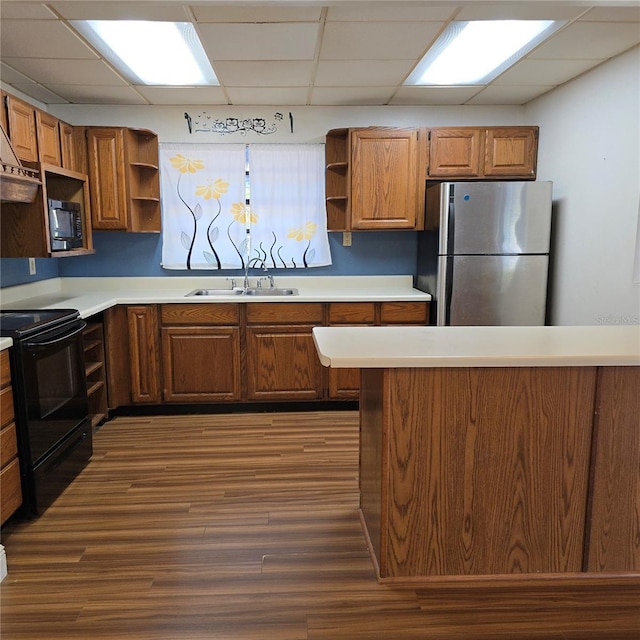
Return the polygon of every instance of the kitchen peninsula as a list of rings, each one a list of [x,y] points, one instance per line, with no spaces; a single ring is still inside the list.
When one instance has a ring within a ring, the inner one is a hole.
[[[360,424],[360,470],[361,516],[380,582],[430,586],[484,587],[498,584],[566,587],[621,584],[640,589],[640,328],[636,326],[555,327],[318,327],[312,333],[322,364],[330,368],[361,367]]]

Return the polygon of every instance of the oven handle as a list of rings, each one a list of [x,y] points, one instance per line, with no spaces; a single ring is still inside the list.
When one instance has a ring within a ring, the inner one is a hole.
[[[52,340],[46,340],[42,341],[34,340],[25,341],[23,344],[23,348],[30,350],[38,350],[40,348],[58,344],[80,333],[86,328],[87,324],[85,320],[79,320],[74,325],[74,330],[58,336]]]

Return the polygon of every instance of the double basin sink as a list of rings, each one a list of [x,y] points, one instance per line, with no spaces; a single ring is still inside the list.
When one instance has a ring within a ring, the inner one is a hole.
[[[293,296],[298,295],[298,289],[294,288],[264,287],[266,288],[255,287],[246,289],[237,287],[230,289],[197,289],[187,294],[186,297],[199,296],[214,296],[218,295],[227,296],[241,295],[252,296],[276,297],[281,296]]]

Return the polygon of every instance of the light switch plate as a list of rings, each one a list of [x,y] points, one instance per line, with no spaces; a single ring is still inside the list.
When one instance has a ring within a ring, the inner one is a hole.
[[[36,262],[35,258],[29,258],[29,274],[31,275],[35,275],[36,273]]]
[[[343,234],[342,243],[344,247],[348,247],[352,245],[352,235],[350,231],[344,231]]]

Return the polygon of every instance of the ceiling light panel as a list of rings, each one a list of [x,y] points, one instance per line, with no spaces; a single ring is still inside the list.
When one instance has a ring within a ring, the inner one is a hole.
[[[406,83],[425,86],[456,85],[483,85],[511,66],[538,44],[560,27],[563,23],[547,20],[483,20],[485,21],[453,22],[448,26],[411,74]]]
[[[72,23],[118,70],[137,84],[164,86],[170,85],[179,86],[218,85],[218,81],[199,40],[194,27],[191,23],[130,20],[119,21],[103,20],[91,20]]]

